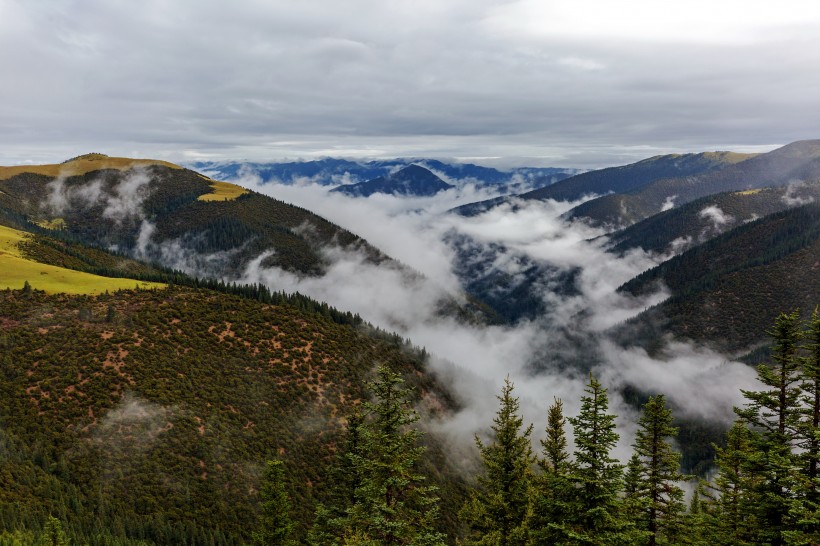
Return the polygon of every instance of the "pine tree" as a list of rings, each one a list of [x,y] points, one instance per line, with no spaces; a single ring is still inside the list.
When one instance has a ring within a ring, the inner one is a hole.
[[[63,530],[62,524],[60,520],[50,515],[47,520],[42,534],[39,543],[40,546],[67,546],[71,543]]]
[[[631,476],[630,481],[635,481],[636,491],[632,494],[645,499],[647,503],[639,516],[639,528],[647,531],[647,545],[652,546],[658,544],[674,543],[674,539],[680,528],[681,517],[685,509],[683,501],[684,493],[677,483],[687,478],[680,473],[680,454],[673,450],[669,440],[677,435],[677,428],[672,426],[672,413],[666,406],[664,395],[649,397],[639,422],[634,447],[634,457],[630,465],[630,474],[637,472],[637,476]]]
[[[327,503],[317,505],[314,523],[308,535],[307,540],[310,545],[320,546],[340,541],[347,523],[347,512],[356,502],[355,494],[362,482],[360,474],[361,469],[356,463],[362,447],[362,434],[365,416],[361,408],[355,408],[347,418],[344,438],[341,446],[335,457],[335,463],[329,473],[330,490]]]
[[[800,360],[798,356],[798,345],[801,335],[798,310],[790,314],[779,314],[769,335],[773,338],[771,363],[758,366],[758,379],[769,389],[760,391],[741,391],[749,401],[744,409],[736,409],[736,413],[756,431],[752,438],[754,456],[750,458],[750,470],[761,478],[758,484],[760,497],[758,505],[761,539],[775,545],[785,544],[783,532],[790,526],[790,513],[797,461],[793,449],[799,427],[800,379]]]
[[[608,398],[606,389],[591,375],[583,397],[579,416],[568,419],[574,428],[576,448],[571,480],[577,489],[577,499],[576,512],[568,517],[561,528],[575,544],[618,544],[627,542],[628,524],[621,519],[619,494],[623,486],[623,467],[610,454],[619,437],[615,429],[614,415],[608,413]]]
[[[555,398],[548,411],[548,415],[545,439],[541,440],[542,455],[537,462],[543,471],[534,481],[534,492],[533,508],[530,526],[530,534],[533,544],[559,544],[567,538],[561,531],[561,522],[576,509],[573,505],[575,491],[569,479],[570,459],[567,449],[568,444],[565,431],[566,421],[563,414],[563,405],[561,399]]]
[[[755,537],[758,525],[755,507],[758,497],[759,479],[750,472],[749,462],[753,455],[753,434],[743,422],[737,420],[727,433],[725,448],[715,446],[717,474],[710,488],[714,493],[707,496],[708,510],[715,515],[713,522],[715,526],[714,533],[717,537],[715,544],[728,545],[739,545],[750,544]]]
[[[359,445],[350,456],[353,475],[358,484],[354,491],[354,504],[347,509],[344,521],[344,543],[367,544],[390,544],[422,546],[443,544],[443,535],[434,529],[438,516],[438,500],[435,487],[424,485],[425,479],[418,471],[418,462],[425,449],[418,444],[422,433],[413,426],[419,419],[418,414],[410,408],[407,389],[403,387],[403,378],[385,367],[378,367],[376,380],[368,384],[375,400],[364,404],[368,418],[360,425]]]
[[[471,528],[466,544],[501,546],[523,545],[528,543],[528,519],[530,508],[532,469],[535,461],[530,442],[532,425],[523,428],[523,419],[519,414],[519,400],[513,396],[514,384],[507,377],[498,400],[501,404],[492,425],[493,439],[488,445],[476,437],[476,441],[484,467],[483,473],[478,477],[478,486],[462,509],[460,516]]]
[[[294,546],[298,543],[292,538],[294,525],[291,519],[290,512],[291,508],[284,477],[284,465],[282,461],[274,459],[267,462],[263,478],[260,494],[262,501],[259,530],[253,533],[253,543],[257,546]]]
[[[795,522],[795,529],[786,532],[788,544],[820,544],[820,317],[816,308],[803,335],[805,340],[804,348],[806,355],[803,359],[803,380],[801,384],[803,405],[801,417],[798,426],[800,440],[798,444],[800,451],[798,455],[800,469],[795,486],[795,496],[790,513]]]
[[[565,431],[566,421],[563,414],[563,404],[561,399],[554,398],[554,402],[548,410],[548,418],[546,432],[546,438],[541,441],[543,457],[539,462],[540,465],[545,472],[561,473],[566,469],[569,459],[569,454],[567,450],[568,444]]]

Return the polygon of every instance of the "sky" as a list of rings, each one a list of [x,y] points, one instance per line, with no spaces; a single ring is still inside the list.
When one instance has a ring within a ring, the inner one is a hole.
[[[138,3],[122,0],[0,0],[0,164],[58,162],[79,154],[93,152],[188,162],[196,160],[274,161],[328,157],[369,158],[414,157],[452,158],[492,166],[549,166],[587,168],[621,164],[661,153],[714,150],[763,151],[797,140],[820,137],[820,4],[814,1],[692,0],[671,3],[648,0],[282,0],[145,0]]]

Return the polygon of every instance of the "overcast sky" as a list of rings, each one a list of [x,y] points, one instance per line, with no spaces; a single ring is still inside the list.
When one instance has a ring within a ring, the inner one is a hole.
[[[452,157],[484,164],[586,167],[620,164],[659,153],[726,149],[754,151],[820,135],[820,5],[816,1],[692,0],[682,2],[587,0],[141,0],[0,0],[0,164],[59,161],[88,151],[182,161],[201,159],[271,160],[325,157]]]

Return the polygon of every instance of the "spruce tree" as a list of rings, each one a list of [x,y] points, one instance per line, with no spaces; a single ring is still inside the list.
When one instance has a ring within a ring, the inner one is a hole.
[[[795,487],[795,496],[790,513],[795,522],[795,528],[787,532],[788,544],[820,544],[820,317],[816,308],[803,335],[805,341],[803,348],[806,354],[803,358],[803,380],[801,384],[803,405],[800,420],[798,424],[800,451],[797,456],[800,470]]]
[[[566,469],[569,459],[569,454],[567,450],[568,443],[565,430],[566,420],[563,414],[563,405],[562,400],[558,398],[554,398],[554,402],[548,410],[548,416],[545,439],[541,440],[542,450],[542,457],[539,461],[540,465],[545,472],[561,473]]]
[[[543,472],[533,480],[535,489],[530,527],[530,534],[533,544],[559,544],[567,538],[561,531],[561,522],[576,509],[573,505],[575,492],[568,475],[570,468],[570,458],[567,448],[568,444],[565,431],[566,420],[563,414],[563,405],[561,399],[555,398],[548,411],[548,415],[545,439],[541,440],[542,455],[538,462]]]
[[[294,525],[291,519],[290,512],[291,508],[284,477],[284,464],[280,459],[268,460],[264,473],[260,494],[262,501],[259,529],[253,533],[253,542],[255,546],[294,546],[298,543],[292,538]]]
[[[749,458],[750,471],[760,477],[758,511],[760,539],[776,546],[785,543],[783,532],[789,528],[792,519],[789,513],[792,507],[797,461],[794,451],[794,438],[799,434],[800,406],[800,360],[798,356],[798,346],[801,335],[798,310],[790,314],[779,314],[769,335],[773,338],[771,363],[758,366],[758,379],[768,388],[760,391],[741,391],[749,403],[742,409],[736,409],[736,413],[753,429],[753,457]]]
[[[524,545],[528,543],[528,519],[530,508],[532,469],[535,461],[530,442],[532,425],[523,428],[523,419],[519,414],[519,400],[513,396],[514,384],[507,378],[498,398],[500,405],[492,426],[493,438],[487,445],[476,436],[476,441],[484,467],[482,474],[478,478],[478,485],[460,513],[461,517],[471,529],[465,544],[501,546]]]
[[[619,494],[623,486],[623,466],[610,454],[619,439],[615,424],[615,416],[608,413],[608,398],[606,389],[591,375],[583,397],[579,416],[569,419],[574,429],[576,446],[575,461],[570,475],[577,494],[576,511],[568,517],[562,525],[562,529],[574,544],[593,544],[600,545],[625,543],[628,526],[620,516],[620,503]]]
[[[63,529],[61,521],[53,516],[49,516],[47,520],[42,534],[38,543],[41,546],[68,546],[70,542]]]
[[[755,505],[758,499],[759,479],[750,472],[750,460],[753,456],[753,434],[743,422],[737,420],[726,434],[726,447],[715,446],[717,474],[710,488],[712,492],[705,502],[709,508],[702,508],[713,514],[714,534],[717,538],[714,544],[727,545],[740,545],[750,544],[755,538],[758,525]]]
[[[672,413],[666,406],[664,395],[650,397],[645,405],[643,413],[638,422],[638,429],[633,447],[635,456],[630,465],[631,475],[637,472],[637,476],[631,476],[636,491],[631,494],[646,500],[638,520],[638,528],[647,532],[647,544],[651,546],[673,543],[680,529],[681,518],[685,508],[683,503],[684,493],[677,483],[687,478],[680,473],[680,454],[673,450],[669,440],[677,435],[677,428],[672,426]]]
[[[418,444],[422,433],[413,426],[420,418],[410,406],[408,389],[403,386],[404,380],[386,367],[380,366],[376,372],[377,378],[368,385],[375,399],[364,404],[367,418],[360,427],[360,445],[350,457],[355,478],[359,482],[354,491],[354,504],[348,508],[344,523],[343,543],[430,546],[443,544],[443,535],[435,530],[438,514],[438,500],[435,487],[425,485],[425,477],[418,472],[418,462],[425,449]]]
[[[335,456],[335,461],[329,472],[329,491],[327,501],[317,506],[313,525],[308,533],[307,543],[316,546],[338,543],[342,540],[347,521],[348,510],[356,503],[356,493],[362,482],[360,465],[356,465],[362,446],[362,434],[365,416],[361,408],[355,408],[347,418],[343,439]]]

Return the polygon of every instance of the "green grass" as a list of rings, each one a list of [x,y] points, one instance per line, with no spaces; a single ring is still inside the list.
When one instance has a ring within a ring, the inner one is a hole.
[[[99,294],[109,291],[138,288],[145,289],[164,288],[166,285],[160,283],[146,282],[125,278],[109,278],[37,262],[24,257],[18,245],[30,235],[25,232],[0,225],[0,289],[11,288],[20,289],[27,280],[32,287],[50,293],[87,294]]]

